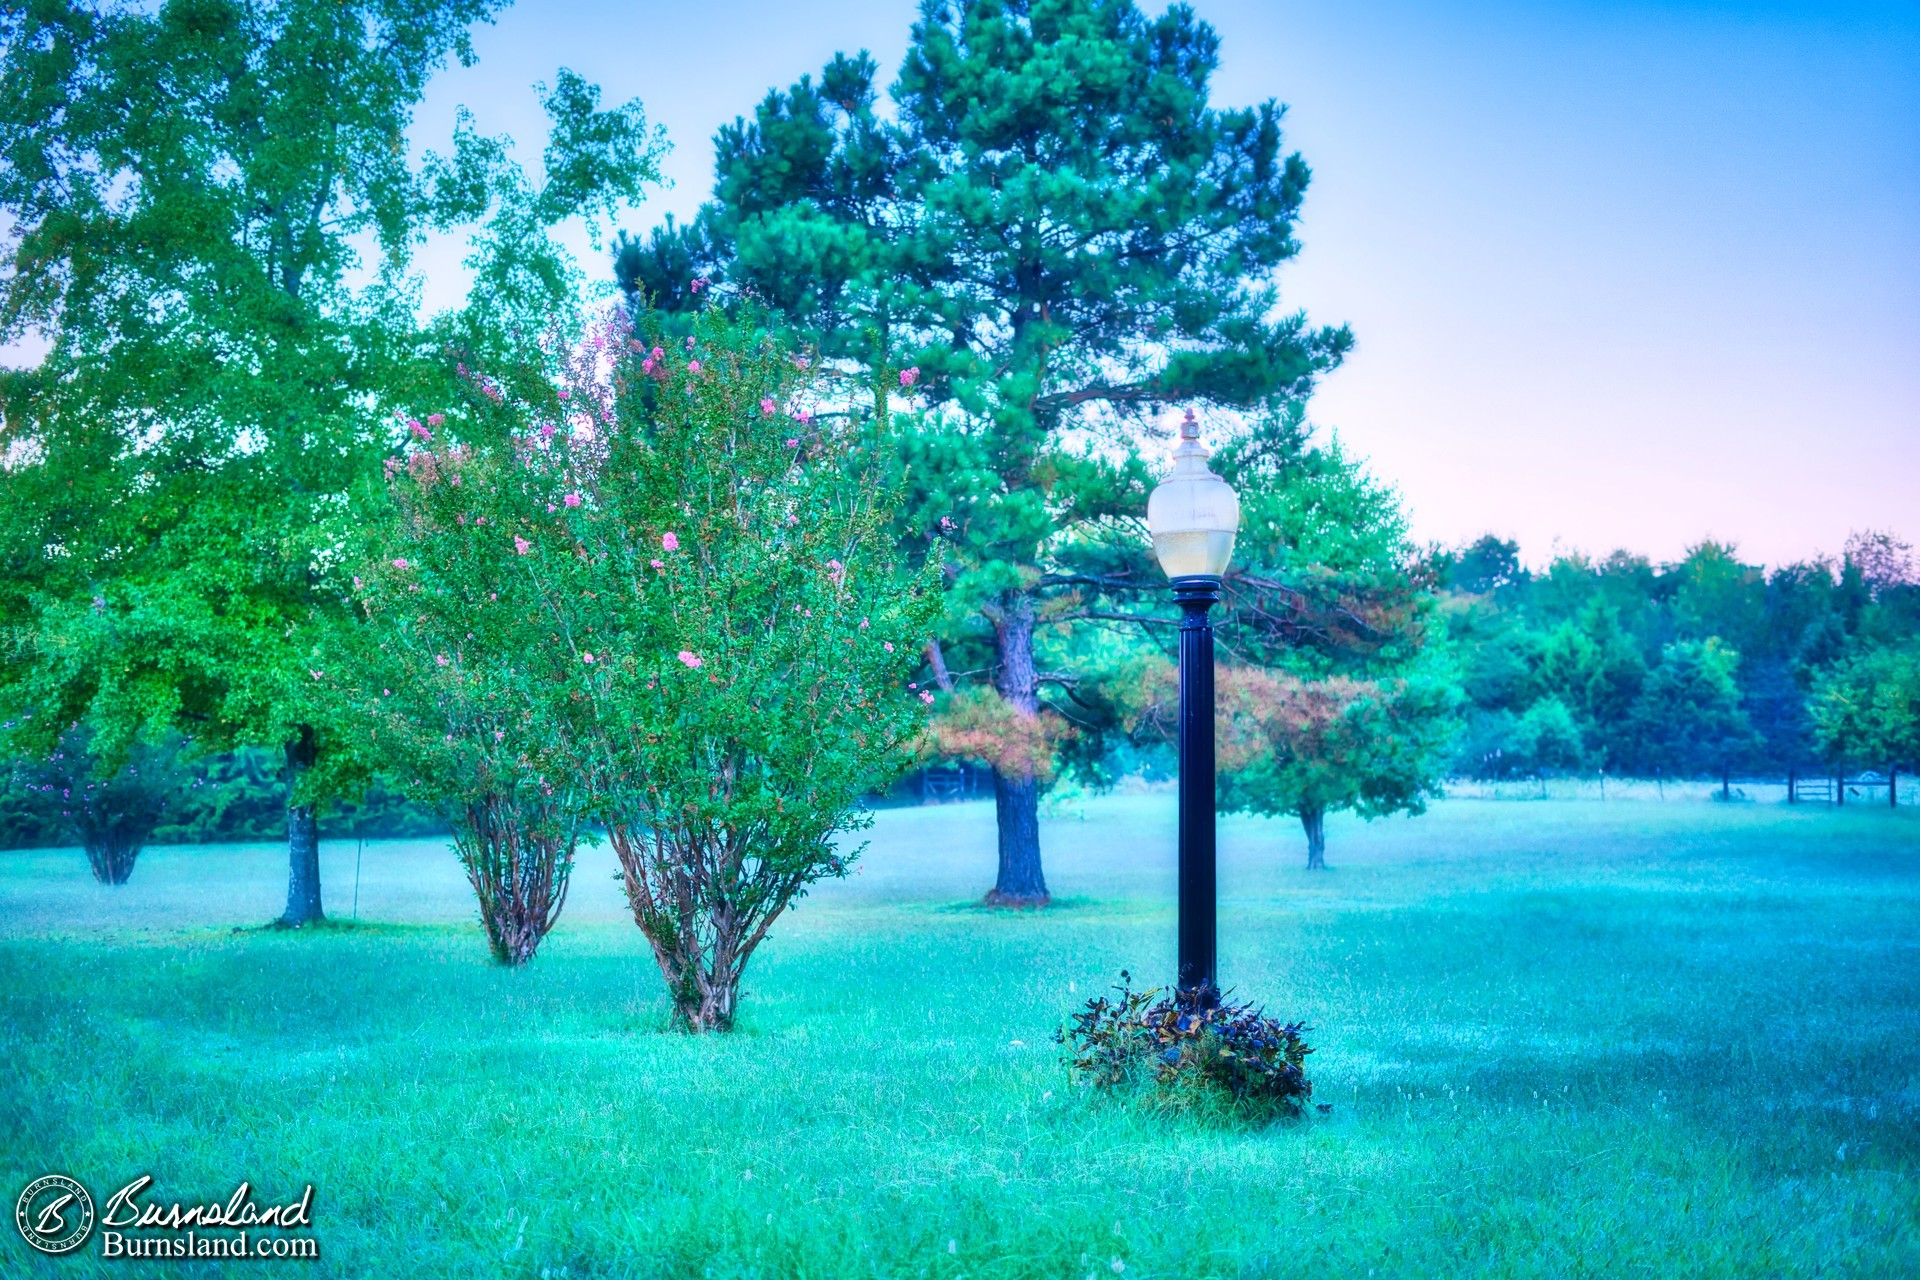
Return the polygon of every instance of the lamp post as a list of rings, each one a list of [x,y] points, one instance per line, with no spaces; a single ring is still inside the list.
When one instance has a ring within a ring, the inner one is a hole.
[[[1172,472],[1150,495],[1146,518],[1156,554],[1183,612],[1179,636],[1179,683],[1178,988],[1217,990],[1216,939],[1214,664],[1210,609],[1220,598],[1221,577],[1229,562],[1239,524],[1239,501],[1231,486],[1207,468],[1208,451],[1198,440],[1198,424],[1189,409],[1182,423]]]

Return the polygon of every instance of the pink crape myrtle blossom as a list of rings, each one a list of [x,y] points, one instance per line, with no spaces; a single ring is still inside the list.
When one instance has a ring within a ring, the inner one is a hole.
[[[662,536],[662,546],[665,550],[670,552],[679,550],[680,545],[677,535],[673,532],[669,531]]]
[[[934,695],[929,691],[921,691],[918,695],[923,702],[928,705],[932,705],[935,700]]]
[[[397,570],[402,571],[407,571],[410,567],[410,562],[405,558],[395,558],[392,562],[392,567]]]
[[[565,506],[569,508],[576,508],[580,506],[582,501],[580,493],[574,492],[569,492],[563,496],[562,500]]]
[[[890,642],[883,642],[883,648],[885,652],[890,653],[894,652],[894,645]]]
[[[760,409],[763,416],[772,416],[775,412],[777,407],[775,401],[770,397],[763,397],[760,402]]]
[[[785,442],[785,446],[789,448],[798,448],[800,441],[796,438],[788,438]]]
[[[701,362],[696,359],[689,362],[687,371],[691,374],[698,374],[701,370]]]
[[[656,558],[650,561],[650,566],[657,570],[664,570],[666,567],[665,562]]]
[[[410,432],[414,437],[423,441],[431,441],[432,433],[417,419],[409,419],[406,424]]]
[[[436,412],[428,415],[426,419],[426,424],[430,427],[437,427],[443,424],[445,419],[444,414]]]
[[[677,658],[690,669],[698,669],[703,665],[703,661],[699,656],[688,650],[683,650],[678,653]]]
[[[516,554],[523,556],[529,554],[532,545],[530,541],[518,535],[514,535],[513,540],[515,548]]]
[[[901,371],[899,375],[899,382],[902,388],[910,388],[915,384],[919,376],[917,365]]]
[[[592,665],[595,661],[595,657],[593,653],[589,651],[582,654],[582,661],[586,664]]]

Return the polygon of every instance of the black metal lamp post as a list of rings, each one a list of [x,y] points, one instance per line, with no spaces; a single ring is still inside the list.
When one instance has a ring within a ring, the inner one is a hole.
[[[1209,451],[1198,442],[1198,426],[1190,410],[1182,423],[1172,474],[1149,496],[1147,520],[1157,557],[1169,578],[1182,614],[1179,642],[1180,709],[1179,714],[1178,960],[1177,985],[1182,990],[1201,988],[1217,990],[1216,941],[1214,661],[1210,608],[1219,600],[1221,577],[1229,563],[1239,522],[1239,502],[1232,488],[1206,467]]]

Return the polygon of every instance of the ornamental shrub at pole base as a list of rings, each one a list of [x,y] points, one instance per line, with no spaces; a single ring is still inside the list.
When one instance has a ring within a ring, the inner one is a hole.
[[[1080,1081],[1105,1092],[1128,1086],[1149,1088],[1156,1104],[1178,1110],[1221,1104],[1234,1113],[1256,1118],[1299,1114],[1311,1098],[1313,1088],[1304,1071],[1306,1025],[1272,1020],[1250,1003],[1230,1004],[1212,986],[1180,990],[1163,999],[1161,989],[1132,991],[1130,974],[1122,971],[1117,1001],[1096,995],[1055,1037],[1068,1048],[1065,1062]]]

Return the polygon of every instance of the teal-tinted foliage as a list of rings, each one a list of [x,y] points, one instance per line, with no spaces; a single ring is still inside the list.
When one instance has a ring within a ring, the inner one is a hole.
[[[1096,995],[1055,1037],[1066,1046],[1066,1062],[1078,1079],[1100,1090],[1152,1083],[1161,1103],[1187,1107],[1213,1094],[1253,1115],[1298,1114],[1312,1097],[1312,1085],[1305,1073],[1307,1026],[1270,1019],[1249,1003],[1232,1004],[1210,986],[1177,990],[1166,996],[1161,989],[1131,990],[1131,975],[1123,970],[1114,999]]]
[[[9,709],[8,746],[44,758],[60,732],[84,720],[109,758],[144,733],[189,732],[205,747],[286,747],[303,831],[310,800],[353,786],[310,670],[315,646],[349,619],[342,553],[358,523],[348,498],[394,439],[397,411],[445,376],[446,348],[487,328],[455,319],[421,324],[412,256],[425,232],[481,224],[475,302],[506,333],[571,283],[548,231],[572,213],[608,212],[654,176],[658,143],[633,105],[601,110],[594,89],[566,72],[544,96],[554,124],[544,184],[536,188],[507,157],[505,141],[478,137],[463,120],[450,154],[411,160],[404,135],[429,77],[449,61],[472,61],[471,28],[499,7],[495,0],[173,0],[152,6],[49,1],[0,8],[0,208],[11,228],[0,257],[0,340],[38,333],[51,345],[38,367],[0,372],[0,623],[0,699]],[[317,881],[298,909],[319,912]]]
[[[1074,650],[1051,642],[1112,609],[1096,594],[1156,590],[1162,581],[1134,527],[1153,474],[1141,451],[1168,405],[1253,411],[1298,403],[1351,346],[1345,328],[1317,328],[1281,306],[1275,273],[1299,251],[1293,232],[1310,176],[1304,160],[1284,149],[1278,104],[1223,109],[1210,103],[1220,40],[1184,5],[1150,16],[1129,0],[930,0],[922,5],[888,111],[880,106],[873,60],[843,55],[765,101],[718,137],[714,197],[694,222],[626,243],[615,264],[623,286],[670,313],[695,305],[703,279],[756,293],[782,310],[828,356],[903,371],[902,386],[924,410],[893,450],[906,491],[895,532],[909,557],[944,562],[952,588],[929,678],[944,689],[974,685],[965,714],[1002,725],[1001,737],[1040,748],[992,754],[1002,826],[997,901],[1044,902],[1035,808],[1073,702],[1098,703],[1101,665],[1071,666]]]
[[[1769,569],[1741,562],[1732,547],[1705,542],[1668,566],[1619,550],[1600,562],[1567,554],[1536,574],[1521,566],[1518,545],[1489,537],[1461,550],[1432,555],[1427,569],[1443,592],[1442,612],[1469,712],[1453,769],[1461,774],[1494,778],[1560,771],[1692,777],[1821,767],[1912,767],[1915,712],[1898,694],[1870,695],[1869,686],[1899,687],[1904,658],[1920,634],[1920,579],[1909,548],[1887,533],[1853,536],[1839,559],[1816,559]]]

